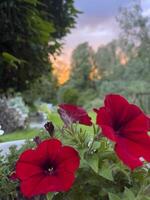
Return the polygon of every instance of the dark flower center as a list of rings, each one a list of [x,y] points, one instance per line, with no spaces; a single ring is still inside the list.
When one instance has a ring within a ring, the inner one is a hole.
[[[121,129],[121,125],[119,124],[115,124],[114,129],[115,131],[119,131]]]
[[[48,161],[47,162],[46,161],[42,167],[44,171],[45,174],[48,175],[53,175],[56,169],[56,165],[55,164]]]
[[[122,127],[122,126],[123,125],[118,122],[114,122],[113,124],[113,128],[117,134],[118,135],[120,135],[120,131]]]

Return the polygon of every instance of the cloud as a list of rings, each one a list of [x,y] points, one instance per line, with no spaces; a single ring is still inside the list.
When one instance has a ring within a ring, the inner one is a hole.
[[[99,45],[104,44],[105,44],[110,41],[114,38],[116,38],[118,34],[119,30],[118,25],[114,18],[110,18],[112,19],[107,20],[107,23],[98,24],[97,27],[92,27],[87,25],[82,27],[82,30],[79,26],[70,33],[66,38],[64,42],[67,43],[67,46],[72,49],[76,47],[77,45],[86,41],[87,41],[96,49]]]
[[[141,0],[141,3],[143,10],[146,10],[150,8],[150,1],[148,0]]]
[[[78,9],[83,12],[83,13],[79,15],[78,21],[78,25],[82,27],[85,26],[90,26],[94,27],[100,24],[101,23],[103,23],[109,19],[116,16],[118,13],[119,8],[128,4],[131,0],[75,0],[75,4],[77,8]]]
[[[145,16],[150,17],[150,1],[148,0],[142,0],[141,3],[143,10],[143,15]]]
[[[115,18],[118,15],[120,6],[121,7],[125,7],[131,4],[136,1],[141,3],[143,10],[145,14],[150,16],[150,0],[75,0],[75,4],[78,10],[83,11],[83,14],[80,14],[77,20],[77,24],[75,29],[73,29],[69,35],[64,39],[64,44],[65,42],[63,53],[62,55],[65,59],[65,57],[69,60],[70,57],[73,49],[79,44],[83,43],[84,42],[89,42],[90,45],[95,49],[96,49],[101,45],[106,44],[114,39],[118,37],[119,33],[120,30]]]

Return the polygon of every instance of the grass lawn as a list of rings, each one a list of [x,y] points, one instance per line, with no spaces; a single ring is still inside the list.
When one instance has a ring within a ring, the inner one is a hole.
[[[7,134],[0,136],[0,142],[4,142],[17,140],[28,139],[32,139],[37,135],[39,135],[40,131],[40,129],[28,129],[24,130],[19,130],[9,134]],[[50,113],[48,116],[48,120],[54,122],[52,123],[56,126],[60,126],[64,124],[63,123],[58,114],[59,113]],[[93,128],[88,126],[82,126],[82,128],[90,132],[91,131],[93,131]],[[89,114],[91,117],[93,122],[95,122],[95,114],[94,112],[90,112]],[[42,126],[41,128],[43,128]]]
[[[7,134],[0,136],[0,142],[4,142],[16,140],[29,139],[31,139],[35,137],[40,131],[41,130],[35,129],[29,129],[25,130],[19,130],[9,134]]]

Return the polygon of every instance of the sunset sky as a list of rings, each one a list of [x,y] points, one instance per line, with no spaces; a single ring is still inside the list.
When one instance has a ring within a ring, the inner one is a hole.
[[[70,57],[73,49],[79,44],[88,41],[91,46],[95,49],[99,46],[107,43],[118,36],[119,34],[119,28],[115,18],[118,14],[120,6],[121,7],[127,6],[135,0],[75,0],[75,5],[77,9],[83,12],[84,13],[80,14],[77,20],[76,28],[74,28],[71,32],[71,33],[66,36],[63,41],[65,44],[60,59],[64,60],[65,62],[69,62]],[[150,0],[136,0],[136,1],[141,3],[145,15],[150,15]]]

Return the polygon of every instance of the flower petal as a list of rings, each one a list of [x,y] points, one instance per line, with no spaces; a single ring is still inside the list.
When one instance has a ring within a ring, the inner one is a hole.
[[[139,115],[131,120],[124,126],[122,128],[120,131],[122,135],[123,134],[125,137],[132,138],[136,138],[138,133],[141,134],[147,133],[148,131],[148,121],[146,115],[144,115],[143,113]]]
[[[128,153],[128,149],[127,149],[125,144],[123,143],[118,143],[115,145],[115,149],[116,153],[121,160],[122,160],[124,164],[128,166],[129,168],[133,170],[137,167],[141,166],[144,164],[138,159],[140,158],[134,157],[129,151]]]
[[[97,114],[96,120],[96,124],[99,125],[102,129],[102,133],[108,138],[113,141],[116,141],[116,134],[112,127],[112,123],[111,120],[110,115],[105,108],[106,107],[103,107],[98,110],[95,110],[94,108],[94,110]]]
[[[61,144],[62,145],[60,141],[56,139],[48,139],[50,140],[46,140],[40,143],[37,148],[33,150],[31,149],[27,150],[21,154],[21,155],[18,162],[23,162],[30,163],[34,165],[39,165],[39,166],[43,165],[43,164],[47,159],[49,156],[52,159],[56,159],[54,158],[58,155],[57,154],[61,148]]]
[[[121,121],[120,116],[122,119],[122,114],[126,108],[126,106],[127,108],[129,104],[127,100],[123,97],[119,95],[115,94],[110,94],[108,95],[107,95],[104,102],[105,108],[107,108],[108,113],[109,112],[112,119],[120,119]]]
[[[71,123],[74,123],[79,122],[79,123],[84,125],[91,126],[92,124],[91,119],[85,110],[81,107],[69,104],[60,104],[59,106],[58,113],[59,113],[61,118],[64,122],[67,125]]]
[[[36,165],[40,165],[41,161],[40,155],[37,155],[36,150],[28,149],[29,150],[24,151],[21,155],[18,161],[18,163],[21,162],[28,163],[32,164],[36,166]]]
[[[66,191],[71,187],[73,183],[75,178],[74,173],[79,166],[79,160],[80,162],[79,156],[77,151],[71,147],[67,146],[62,146],[62,144],[59,140],[55,139],[49,139],[41,142],[35,150],[30,149],[22,153],[16,165],[16,170],[17,178],[20,179],[21,186],[21,190],[24,196],[31,197],[36,195],[45,194],[49,192],[53,192]]]
[[[20,180],[24,180],[29,178],[34,175],[39,175],[37,174],[43,173],[43,171],[38,165],[34,165],[29,163],[23,162],[18,162],[16,166],[16,172],[17,178],[18,176]]]
[[[21,192],[22,192],[24,196],[29,198],[33,196],[35,196],[41,193],[36,193],[36,189],[40,182],[43,180],[44,176],[42,174],[38,174],[34,176],[33,176],[30,178],[23,181],[21,181],[21,185],[20,186]]]
[[[80,160],[79,155],[77,151],[71,147],[67,146],[63,146],[65,147],[62,147],[61,151],[58,156],[57,158],[57,162],[58,166],[57,171],[62,170],[68,171],[69,172],[73,172],[73,173],[79,168]]]
[[[147,115],[148,121],[148,129],[150,132],[150,115]]]
[[[147,161],[149,161],[150,163],[150,139],[148,135],[144,134],[137,134],[137,135],[136,139],[132,140],[131,140],[124,138],[120,137],[116,145],[115,149],[118,156],[122,159],[124,163],[130,167],[131,169],[135,169],[133,168],[140,166],[139,158],[142,157]],[[141,164],[142,166],[142,163]]]
[[[51,139],[43,141],[38,147],[37,150],[37,155],[39,155],[40,159],[43,159],[43,161],[47,160],[48,157],[51,161],[56,160],[54,159],[58,157],[57,156],[62,147],[62,143],[59,140],[55,139]]]
[[[67,191],[72,185],[74,181],[74,174],[63,171],[60,171],[60,173],[52,176],[51,175],[47,176],[37,175],[39,176],[34,176],[29,179],[26,180],[21,183],[21,190],[23,194],[27,197],[31,197],[42,194],[46,194],[49,192],[60,192]]]

